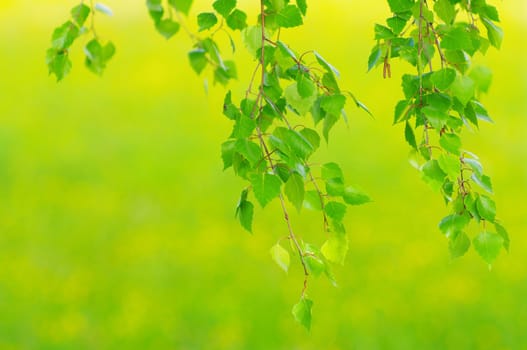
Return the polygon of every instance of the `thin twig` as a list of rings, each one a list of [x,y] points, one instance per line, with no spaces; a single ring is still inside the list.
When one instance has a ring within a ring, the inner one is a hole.
[[[298,253],[304,272],[304,285],[302,291],[302,296],[303,296],[307,287],[307,279],[309,274],[306,262],[304,256],[303,250],[299,243],[292,227],[284,197],[280,191],[279,197],[283,213],[289,232],[289,237],[293,243]],[[260,104],[260,108],[262,108],[264,97],[265,64],[265,48],[264,46],[266,41],[265,30],[265,11],[264,0],[260,0],[261,30],[262,33],[261,38],[261,42],[262,46],[259,65],[261,69],[261,79],[259,91],[255,105]],[[276,168],[270,156],[271,154],[266,144],[259,124],[256,129],[260,143],[271,167],[275,173],[277,173]],[[252,113],[254,117],[254,107]]]

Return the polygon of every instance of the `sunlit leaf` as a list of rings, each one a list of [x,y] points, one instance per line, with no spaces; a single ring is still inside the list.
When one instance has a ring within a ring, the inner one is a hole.
[[[296,321],[303,326],[309,331],[311,327],[312,311],[313,302],[309,299],[302,297],[298,303],[293,306],[292,313]]]
[[[285,249],[279,244],[277,243],[270,249],[270,253],[273,259],[279,267],[287,273],[289,268],[290,262],[290,257],[289,252]]]
[[[474,247],[480,256],[490,265],[492,264],[499,254],[499,252],[503,245],[503,238],[499,235],[494,233],[488,232],[482,232],[473,239],[473,243]]]

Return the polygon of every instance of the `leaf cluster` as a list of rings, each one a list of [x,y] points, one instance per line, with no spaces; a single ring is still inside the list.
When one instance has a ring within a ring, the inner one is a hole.
[[[98,2],[92,8],[82,2],[70,10],[70,19],[55,29],[52,34],[51,45],[46,54],[46,62],[50,74],[54,74],[59,82],[71,71],[72,64],[69,55],[69,51],[74,42],[83,35],[88,33],[92,33],[92,39],[84,46],[85,60],[85,64],[88,69],[96,74],[101,75],[106,67],[107,62],[115,55],[115,45],[110,41],[103,43],[97,35],[94,26],[94,17],[96,11],[111,16],[113,11],[107,6]],[[91,16],[91,23],[89,27],[86,27],[86,22]]]
[[[472,65],[471,58],[477,54],[485,54],[489,46],[500,47],[504,35],[498,25],[499,17],[496,8],[481,0],[476,1],[454,0],[437,0],[432,5],[423,0],[388,0],[393,16],[386,20],[386,25],[376,24],[374,30],[377,43],[373,48],[368,61],[368,69],[383,64],[385,74],[391,72],[390,59],[399,58],[417,68],[417,75],[405,74],[402,78],[402,88],[405,98],[396,104],[393,124],[404,124],[405,139],[412,148],[424,181],[442,195],[452,213],[441,221],[440,228],[449,240],[449,250],[453,258],[463,256],[472,244],[466,232],[471,221],[481,224],[482,229],[472,240],[475,249],[488,264],[492,263],[498,254],[501,247],[508,249],[509,241],[506,231],[496,218],[496,207],[492,197],[492,186],[490,177],[483,172],[483,168],[477,156],[463,148],[461,134],[464,129],[473,130],[483,121],[492,122],[489,114],[477,97],[488,91],[492,73],[486,68]],[[488,231],[487,222],[494,225],[494,233]]]
[[[313,302],[307,295],[308,278],[324,275],[336,286],[332,264],[343,264],[349,248],[344,219],[349,207],[368,203],[371,199],[361,189],[347,182],[340,166],[334,162],[314,163],[313,157],[324,141],[328,144],[332,128],[342,120],[347,123],[346,106],[351,104],[372,114],[352,93],[341,88],[339,82],[340,72],[315,50],[298,53],[279,38],[282,31],[302,25],[308,9],[306,0],[260,0],[260,13],[252,21],[236,0],[215,0],[208,11],[196,14],[197,33],[193,33],[186,25],[193,0],[146,0],[146,7],[157,31],[168,40],[183,29],[194,43],[187,56],[191,67],[199,76],[207,69],[212,71],[214,82],[224,85],[237,78],[236,63],[223,57],[221,39],[227,38],[233,54],[237,50],[232,35],[237,33],[256,64],[244,96],[234,97],[228,90],[223,101],[223,114],[232,124],[232,130],[220,150],[225,170],[230,169],[245,182],[236,207],[235,215],[244,229],[252,233],[256,204],[262,208],[278,200],[285,220],[284,233],[270,250],[271,258],[287,273],[292,263],[291,254],[297,256],[304,273],[304,281],[299,302],[292,309],[293,318],[310,330]],[[404,97],[395,107],[393,123],[404,125],[404,137],[412,149],[412,162],[421,173],[423,180],[442,196],[450,212],[440,221],[439,228],[448,240],[448,247],[452,258],[463,256],[471,245],[490,266],[504,247],[508,251],[510,241],[506,230],[497,218],[492,183],[477,156],[463,147],[462,131],[478,129],[481,122],[493,122],[479,97],[489,91],[492,75],[488,68],[472,65],[472,58],[502,44],[503,32],[499,26],[498,10],[484,0],[387,0],[392,14],[385,23],[374,25],[375,44],[368,58],[368,70],[382,65],[384,78],[390,77],[393,59],[398,58],[416,69],[416,74],[403,74],[401,85]],[[92,34],[84,49],[86,67],[100,76],[115,53],[114,43],[101,41],[95,30],[94,19],[95,11],[112,16],[111,9],[100,3],[89,6],[82,1],[70,11],[70,19],[54,30],[46,59],[50,74],[62,80],[72,68],[68,50],[83,34]],[[310,210],[320,214],[325,241],[319,245],[312,243],[314,238],[296,234],[289,212],[289,205],[299,211]],[[469,238],[470,225],[479,227],[477,234]]]

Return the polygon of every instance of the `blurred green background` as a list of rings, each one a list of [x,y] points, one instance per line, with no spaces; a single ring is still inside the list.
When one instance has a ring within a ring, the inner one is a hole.
[[[314,300],[312,333],[308,334],[295,323],[289,311],[298,298],[302,276],[296,260],[288,277],[271,262],[268,249],[286,230],[277,205],[255,210],[255,235],[247,235],[234,219],[234,208],[243,182],[223,171],[218,146],[228,135],[232,125],[219,113],[225,89],[211,86],[208,94],[185,60],[191,41],[182,33],[168,42],[155,32],[142,1],[109,1],[115,17],[97,16],[99,32],[116,43],[117,53],[102,79],[86,71],[82,63],[81,40],[73,49],[74,69],[60,85],[47,75],[44,57],[53,28],[63,22],[76,1],[42,0],[3,0],[0,4],[0,254],[0,349],[527,349],[527,70],[526,66],[527,6],[523,1],[498,1],[506,37],[501,52],[492,51],[478,61],[492,67],[495,79],[490,95],[482,97],[496,123],[464,135],[465,147],[479,154],[494,182],[499,217],[506,223],[512,239],[510,255],[502,252],[491,272],[473,250],[460,260],[450,261],[446,241],[436,226],[446,212],[440,196],[432,192],[407,161],[408,150],[401,127],[391,127],[393,105],[401,97],[399,76],[411,68],[394,62],[394,78],[384,81],[379,70],[366,74],[366,60],[373,42],[372,26],[390,14],[384,1],[311,1],[305,28],[286,31],[282,37],[298,51],[315,48],[342,71],[341,83],[373,109],[375,120],[349,106],[350,127],[340,122],[328,147],[324,147],[318,158],[341,162],[349,182],[361,185],[375,202],[349,211],[346,222],[352,243],[346,265],[335,270],[340,287],[334,289],[324,278],[311,282],[310,297]],[[320,217],[309,212],[293,217],[296,230],[309,240],[322,244]],[[254,63],[239,44],[239,80],[230,86],[235,97],[243,92]],[[211,7],[205,0],[195,5],[193,13]],[[240,5],[248,10],[253,2],[245,0]]]

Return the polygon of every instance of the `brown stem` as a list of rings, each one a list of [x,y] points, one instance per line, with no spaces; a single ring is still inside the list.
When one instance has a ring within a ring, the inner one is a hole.
[[[419,106],[423,108],[423,71],[422,63],[423,43],[424,42],[423,35],[423,27],[422,23],[424,19],[423,13],[424,13],[425,0],[418,0],[420,1],[418,25],[418,60],[417,64],[419,79]],[[424,126],[424,137],[425,145],[428,146],[429,144],[429,133],[428,131],[429,127],[427,119],[425,117]],[[430,148],[428,148],[429,153],[431,158],[432,153]]]
[[[284,197],[280,192],[279,197],[283,213],[289,232],[289,237],[293,243],[298,253],[304,272],[304,285],[302,291],[302,296],[303,296],[307,287],[307,279],[309,274],[306,262],[303,255],[303,251],[297,239],[292,227]],[[266,40],[265,31],[265,11],[264,0],[260,0],[261,31],[262,32],[261,41],[262,46],[259,64],[261,68],[261,80],[258,97],[255,105],[260,103],[260,109],[264,98],[265,63],[265,44]],[[260,143],[269,162],[270,166],[276,174],[276,168],[270,156],[270,152],[266,144],[259,124],[256,129]]]
[[[447,63],[446,57],[440,46],[439,37],[439,36],[435,29],[433,25],[433,23],[428,23],[428,25],[430,29],[434,36],[434,42],[440,56],[441,64],[441,68],[444,68],[446,63]]]

